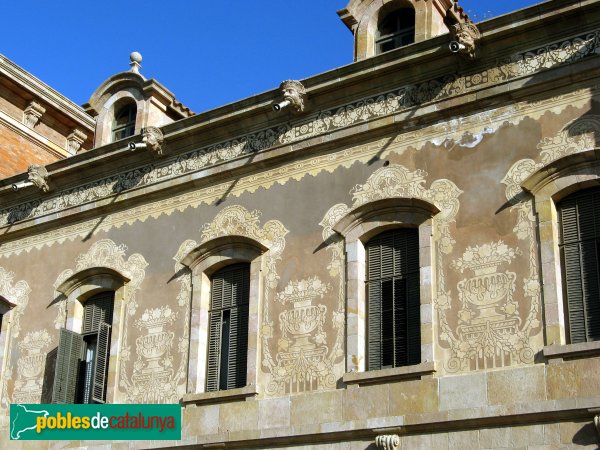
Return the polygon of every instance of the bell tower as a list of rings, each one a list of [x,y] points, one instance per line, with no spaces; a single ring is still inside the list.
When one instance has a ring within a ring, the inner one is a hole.
[[[352,32],[354,36],[354,60],[358,61],[407,45],[425,40],[451,31],[451,27],[455,25],[468,22],[468,17],[455,0],[350,0],[346,8],[337,12],[339,16]]]

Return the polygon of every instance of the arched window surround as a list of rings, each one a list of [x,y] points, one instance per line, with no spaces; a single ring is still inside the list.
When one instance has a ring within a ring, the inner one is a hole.
[[[128,87],[111,95],[103,104],[99,112],[98,110],[95,144],[95,148],[113,142],[112,136],[113,132],[113,123],[115,116],[122,107],[129,103],[135,104],[136,111],[135,126],[134,134],[138,134],[143,127],[146,126],[144,119],[144,114],[146,101],[140,91],[133,87]]]
[[[405,374],[419,375],[434,372],[433,317],[433,260],[432,249],[433,217],[440,211],[437,207],[423,200],[407,198],[391,198],[367,203],[350,211],[335,224],[333,229],[345,239],[347,284],[346,373],[343,380],[347,383],[362,383],[368,378],[403,376]],[[401,367],[367,372],[364,376],[353,374],[365,372],[366,368],[366,260],[365,244],[373,237],[385,231],[401,227],[418,228],[420,277],[421,363],[414,366]]]
[[[106,395],[106,403],[114,403],[117,395],[117,381],[119,370],[118,350],[121,346],[124,316],[125,315],[124,306],[126,295],[127,284],[130,280],[127,276],[113,269],[106,267],[95,267],[76,272],[60,284],[56,289],[60,293],[65,296],[67,308],[64,324],[65,328],[76,333],[82,333],[84,306],[87,299],[99,293],[109,291],[114,292],[114,302],[112,323],[111,340]]]
[[[204,396],[211,397],[244,397],[256,394],[257,374],[259,366],[259,332],[260,308],[264,281],[260,273],[264,270],[264,261],[263,254],[268,250],[262,243],[244,236],[223,236],[207,241],[191,251],[181,260],[182,264],[190,269],[192,276],[192,302],[190,322],[191,330],[188,369],[188,383],[185,401],[201,401]],[[250,263],[250,275],[247,359],[246,387],[224,391],[206,392],[208,330],[209,326],[209,313],[211,297],[211,278],[214,273],[225,267],[237,263]]]
[[[442,23],[440,14],[433,2],[410,0],[390,0],[382,2],[381,0],[372,0],[368,6],[360,12],[360,18],[356,17],[358,21],[355,32],[355,60],[360,60],[377,55],[376,46],[376,42],[378,31],[378,27],[380,20],[390,13],[398,9],[411,8],[415,11],[415,24],[414,43],[420,42],[448,31],[447,26]]]
[[[560,158],[534,172],[521,183],[522,189],[533,196],[539,236],[539,253],[541,260],[542,291],[545,338],[546,347],[543,353],[549,357],[575,352],[583,352],[585,347],[593,347],[600,351],[600,343],[569,344],[566,334],[565,300],[559,243],[560,231],[559,213],[556,205],[570,194],[591,187],[600,186],[600,164],[599,159],[600,149],[590,149]]]

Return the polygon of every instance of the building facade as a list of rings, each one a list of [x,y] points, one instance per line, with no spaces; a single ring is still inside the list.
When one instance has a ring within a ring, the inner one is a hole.
[[[66,124],[53,146],[76,128],[86,135],[78,151],[31,158],[25,144],[14,144],[30,168],[0,181],[1,423],[3,448],[28,448],[26,443],[9,440],[9,403],[181,403],[183,429],[181,442],[112,442],[113,447],[397,449],[597,448],[600,405],[600,156],[600,1],[555,0],[476,24],[451,0],[352,0],[339,14],[354,36],[355,63],[301,81],[287,80],[277,89],[195,116],[162,85],[139,74],[140,55],[132,54],[132,69],[107,79],[82,109],[65,100],[52,106]],[[47,105],[58,95],[46,87],[24,93],[31,77],[18,67],[21,82],[5,83],[1,125],[11,122],[32,104]],[[40,139],[33,128],[16,124],[10,132]],[[62,447],[103,446],[106,441],[60,443]]]

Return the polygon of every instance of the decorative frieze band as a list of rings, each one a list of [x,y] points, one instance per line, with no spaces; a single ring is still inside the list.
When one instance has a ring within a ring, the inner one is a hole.
[[[468,75],[453,74],[441,77],[418,84],[404,86],[398,89],[315,114],[299,122],[293,122],[248,134],[165,160],[161,163],[150,164],[72,189],[63,191],[50,198],[17,205],[0,211],[0,227],[26,219],[41,216],[115,195],[132,187],[141,187],[164,181],[252,153],[263,151],[275,146],[288,144],[384,116],[398,113],[416,106],[464,94],[474,90],[483,88],[596,55],[600,49],[600,29],[547,45],[500,60],[493,67]]]

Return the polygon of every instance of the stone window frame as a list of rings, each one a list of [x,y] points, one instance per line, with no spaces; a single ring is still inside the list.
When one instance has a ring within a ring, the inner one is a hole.
[[[342,236],[345,242],[346,264],[346,372],[342,380],[347,384],[366,384],[394,379],[417,378],[435,373],[433,335],[433,291],[432,276],[434,272],[433,241],[433,217],[440,211],[436,206],[425,201],[413,198],[395,198],[375,201],[364,204],[350,211],[333,226],[333,230]],[[385,231],[402,227],[418,228],[419,244],[420,293],[421,363],[414,365],[366,372],[366,306],[367,302],[366,287],[366,259],[365,244],[373,237]]]
[[[566,311],[565,304],[566,298],[563,282],[563,274],[559,244],[560,240],[560,223],[557,205],[562,199],[575,192],[600,185],[600,149],[590,149],[560,158],[534,172],[521,183],[521,188],[533,196],[535,214],[537,221],[539,244],[539,253],[541,260],[541,284],[543,304],[545,339],[544,356],[549,359],[558,359],[587,356],[594,356],[600,354],[600,341],[572,344],[567,342],[566,323],[565,319]]]
[[[98,115],[96,132],[95,147],[106,145],[117,141],[113,141],[113,122],[115,118],[115,114],[128,103],[134,104],[136,108],[135,126],[134,135],[139,134],[144,125],[144,121],[145,101],[142,93],[137,89],[130,87],[111,95],[103,105]]]
[[[183,403],[209,403],[236,400],[257,395],[258,370],[260,366],[259,355],[259,326],[261,305],[263,301],[265,261],[264,255],[269,249],[254,239],[242,236],[223,236],[206,241],[188,253],[180,262],[191,271],[192,287],[192,301],[190,315],[190,338],[187,393],[183,398]],[[207,392],[206,387],[209,312],[211,297],[211,276],[223,267],[237,263],[250,263],[250,277],[248,331],[246,386],[235,389]]]
[[[409,8],[415,9],[415,25],[414,42],[420,42],[429,38],[433,35],[428,26],[435,7],[432,2],[409,0],[389,0],[385,1],[377,0],[373,0],[364,10],[358,20],[357,28],[355,34],[355,59],[360,60],[378,55],[376,48],[376,43],[378,32],[378,27],[380,19],[398,9]]]
[[[66,314],[64,327],[69,330],[81,334],[83,321],[84,304],[87,299],[99,293],[109,291],[114,292],[113,316],[111,326],[110,354],[108,365],[108,372],[106,392],[106,403],[115,403],[118,394],[119,354],[125,317],[125,303],[127,284],[130,280],[127,276],[113,269],[105,267],[94,267],[77,272],[65,280],[55,289],[66,297]]]

